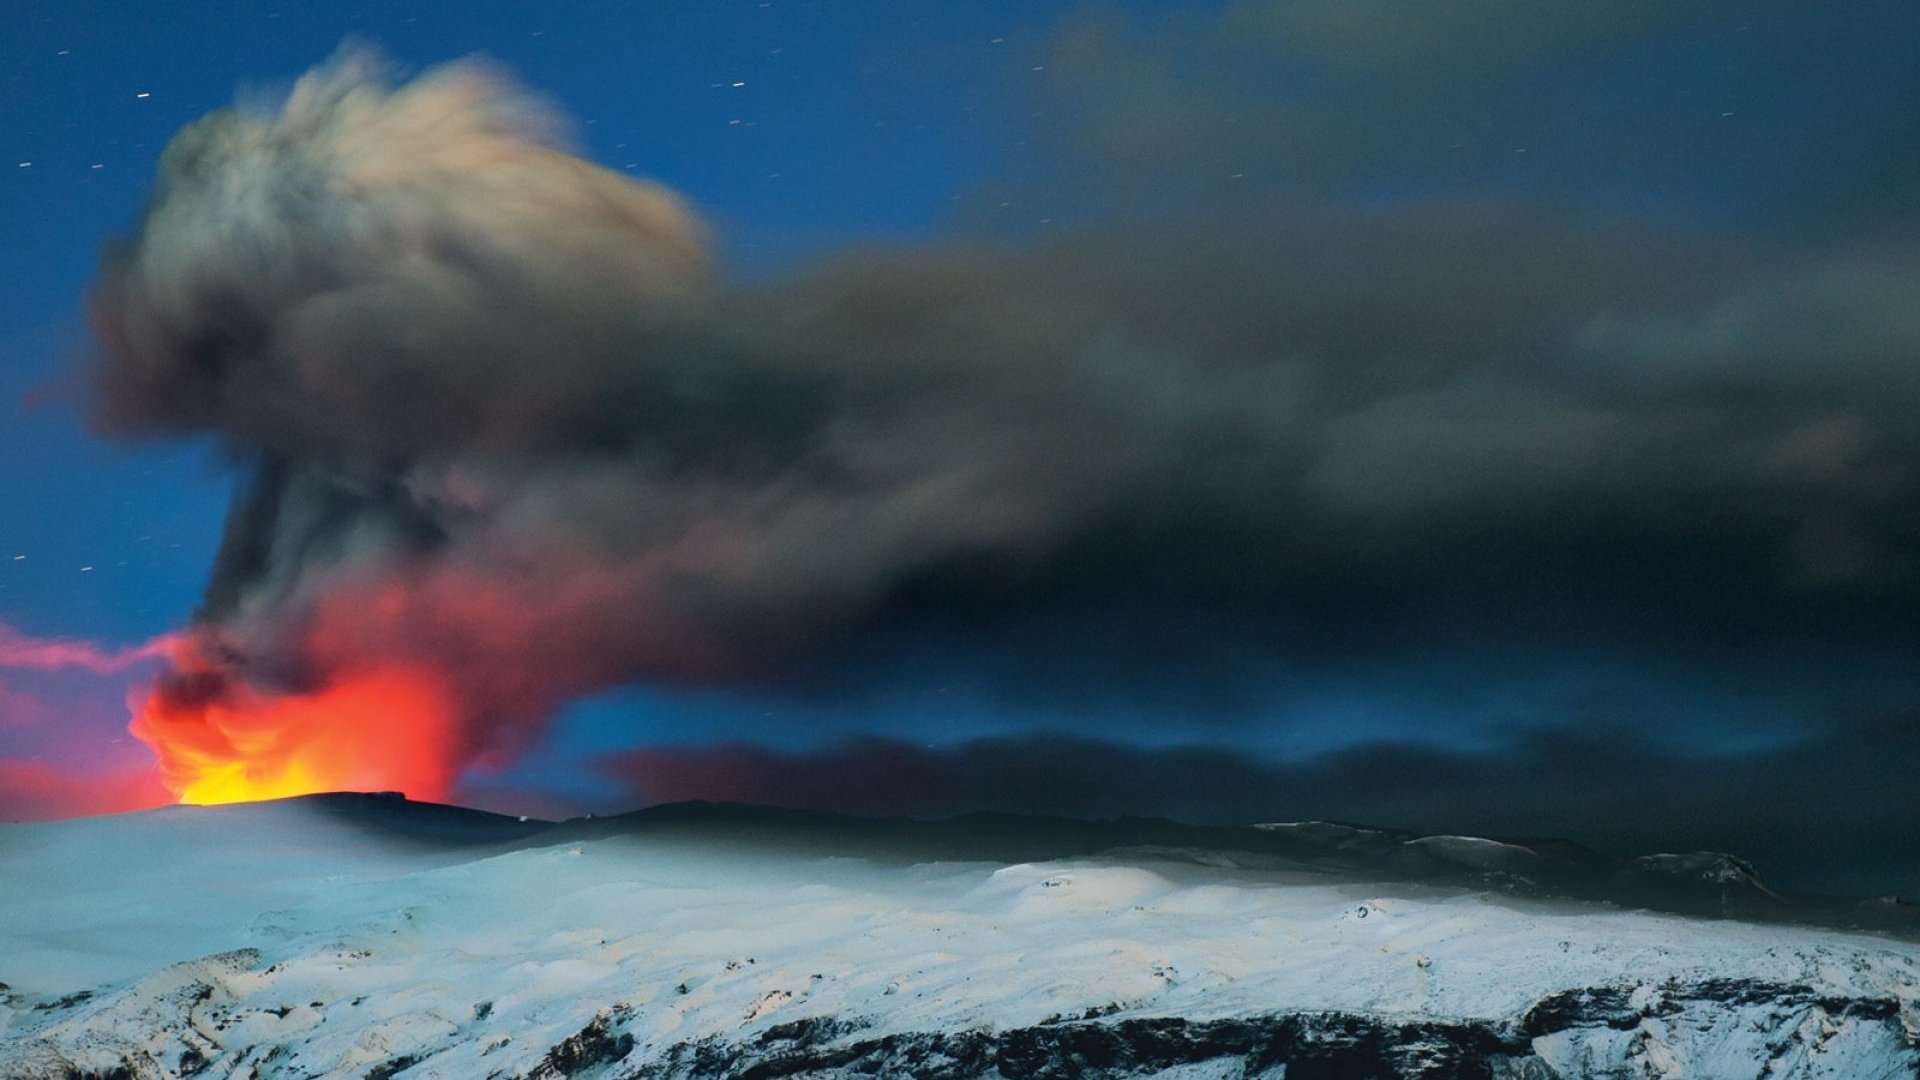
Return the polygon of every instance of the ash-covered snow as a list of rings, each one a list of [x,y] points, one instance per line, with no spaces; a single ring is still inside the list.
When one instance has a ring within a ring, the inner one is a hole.
[[[1141,842],[1100,853],[1015,859],[982,854],[1031,846],[1017,822],[988,818],[937,829],[837,826],[709,807],[552,827],[390,799],[325,798],[0,828],[0,1077],[310,1077],[1101,1076],[1912,1077],[1920,1073],[1920,945],[1899,937],[1648,912],[1278,858]],[[1555,862],[1448,836],[1426,844],[1474,864]],[[1269,831],[1336,847],[1354,838],[1319,828]],[[1379,832],[1383,851],[1406,840]]]

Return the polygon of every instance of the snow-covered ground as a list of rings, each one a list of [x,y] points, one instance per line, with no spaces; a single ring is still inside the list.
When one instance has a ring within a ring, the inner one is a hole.
[[[922,861],[896,851],[689,824],[670,830],[552,829],[399,804],[383,821],[313,799],[0,828],[0,1077],[131,1076],[384,1077],[814,1075],[1308,1075],[1302,1061],[1372,1067],[1425,1076],[1914,1077],[1920,1068],[1920,944],[1862,934],[1655,914],[1403,881],[1367,883],[1310,871],[1244,868],[1225,856],[1146,850],[1036,862]]]

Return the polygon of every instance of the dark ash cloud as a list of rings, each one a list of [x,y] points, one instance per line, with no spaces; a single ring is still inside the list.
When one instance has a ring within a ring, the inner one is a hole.
[[[299,692],[396,660],[444,681],[461,715],[458,765],[514,752],[570,697],[634,680],[790,680],[828,669],[908,626],[956,621],[983,634],[1064,611],[1139,620],[1176,613],[1261,651],[1372,653],[1430,641],[1699,654],[1808,641],[1912,655],[1920,630],[1920,325],[1910,308],[1920,269],[1912,228],[1826,235],[1676,228],[1613,211],[1446,190],[1390,201],[1235,200],[1089,222],[1025,243],[974,241],[851,252],[765,285],[735,285],[707,265],[703,224],[678,196],[595,167],[557,148],[551,114],[494,70],[462,62],[397,85],[373,61],[351,54],[305,77],[282,105],[215,113],[175,139],[140,227],[106,259],[93,309],[102,342],[97,421],[116,436],[213,433],[255,479],[238,503],[196,629],[197,657],[162,685],[176,702],[221,701],[235,685]]]
[[[1450,193],[1546,205],[1631,208],[1632,215],[1678,227],[1701,221],[1752,236],[1795,227],[1832,238],[1837,227],[1912,222],[1910,191],[1920,180],[1920,151],[1906,135],[1920,119],[1920,70],[1907,61],[1920,34],[1920,12],[1899,0],[1864,0],[1843,10],[1811,0],[1639,0],[1610,4],[1460,0],[1410,4],[1384,0],[1239,0],[1216,19],[1184,12],[1131,20],[1093,7],[1044,58],[1053,88],[1044,139],[1071,145],[1098,167],[1059,169],[1013,197],[1048,202],[1048,190],[1068,193],[1048,206],[1056,214],[1090,200],[1118,207],[1272,200],[1276,191],[1328,205],[1427,198]]]
[[[1705,23],[1716,23],[1729,30],[1796,8],[1794,0],[1638,0],[1592,6],[1576,0],[1453,0],[1447,3],[1410,5],[1387,0],[1239,0],[1225,13],[1220,30],[1228,40],[1281,49],[1339,70],[1401,85],[1408,83],[1426,86],[1529,69],[1544,63],[1562,63],[1656,38]]]

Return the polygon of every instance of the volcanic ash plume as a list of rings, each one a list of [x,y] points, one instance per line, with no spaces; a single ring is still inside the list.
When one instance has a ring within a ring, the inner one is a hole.
[[[300,80],[277,110],[217,112],[182,132],[166,150],[152,202],[135,236],[108,256],[93,312],[108,354],[99,383],[98,421],[118,433],[216,432],[253,477],[236,505],[194,635],[175,645],[169,672],[136,708],[135,732],[158,750],[170,784],[196,801],[338,787],[395,787],[442,796],[460,765],[510,744],[560,696],[649,668],[689,672],[705,661],[650,597],[674,576],[673,559],[614,520],[648,496],[648,422],[700,375],[641,347],[659,334],[657,308],[689,302],[700,289],[704,261],[700,223],[671,193],[593,167],[550,144],[557,123],[541,105],[480,64],[456,64],[394,89],[371,57],[350,54]]]
[[[1805,326],[1877,326],[1873,298],[1903,291],[1830,288],[1832,280],[1910,280],[1900,259],[1800,252],[1727,278],[1729,245],[1479,203],[1293,211],[1284,199],[1229,205],[1169,226],[1072,229],[1023,249],[962,245],[846,256],[771,286],[724,287],[707,271],[701,222],[672,193],[607,172],[558,148],[554,116],[487,66],[460,62],[396,87],[368,57],[350,54],[304,77],[277,107],[216,112],[176,137],[138,231],[109,255],[97,291],[99,425],[118,435],[215,434],[247,474],[201,610],[134,719],[177,793],[203,801],[342,786],[445,795],[463,769],[510,759],[562,700],[626,681],[779,678],[888,621],[1085,605],[1224,614],[1255,626],[1345,620],[1345,635],[1530,633],[1529,607],[1632,637],[1724,623],[1734,606],[1760,620],[1806,589],[1853,587],[1899,596],[1914,576],[1906,339],[1828,334],[1804,364],[1772,312],[1806,311]]]
[[[1081,326],[1054,327],[1051,312],[1004,310],[1026,285],[967,262],[853,268],[756,294],[708,282],[700,223],[672,193],[610,173],[555,148],[553,116],[485,65],[461,62],[392,87],[375,61],[352,54],[304,77],[274,111],[220,111],[185,130],[165,152],[154,198],[134,237],[108,256],[94,311],[107,356],[99,380],[98,422],[121,435],[215,432],[248,473],[193,632],[174,645],[167,673],[135,705],[134,732],[157,749],[170,784],[192,802],[369,786],[442,796],[463,768],[511,757],[562,699],[629,680],[761,677],[845,628],[918,570],[978,551],[1016,560],[1044,547],[1115,484],[1074,492],[1143,452],[1135,410],[1166,389],[1119,352],[1111,435],[1070,402],[1083,396]]]

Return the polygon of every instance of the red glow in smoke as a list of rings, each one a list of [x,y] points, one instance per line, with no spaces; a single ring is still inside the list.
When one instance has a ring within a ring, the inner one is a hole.
[[[276,658],[295,670],[320,673],[317,688],[289,692],[253,678],[253,665],[234,662],[210,639],[204,652],[188,634],[170,645],[165,675],[153,689],[133,695],[131,732],[157,754],[162,777],[183,803],[210,803],[265,799],[336,790],[397,790],[426,801],[451,798],[464,769],[502,764],[539,737],[547,718],[564,700],[650,672],[697,679],[726,669],[717,653],[697,646],[689,633],[662,625],[649,598],[651,575],[646,569],[558,559],[559,566],[491,576],[456,563],[391,565],[321,580],[297,634]]]
[[[155,750],[164,784],[184,803],[203,804],[258,800],[337,790],[396,790],[418,799],[445,800],[451,792],[456,769],[456,713],[442,682],[423,670],[392,666],[339,674],[324,688],[308,694],[280,694],[237,685],[205,701],[184,700],[157,688],[134,696],[131,732]]]

